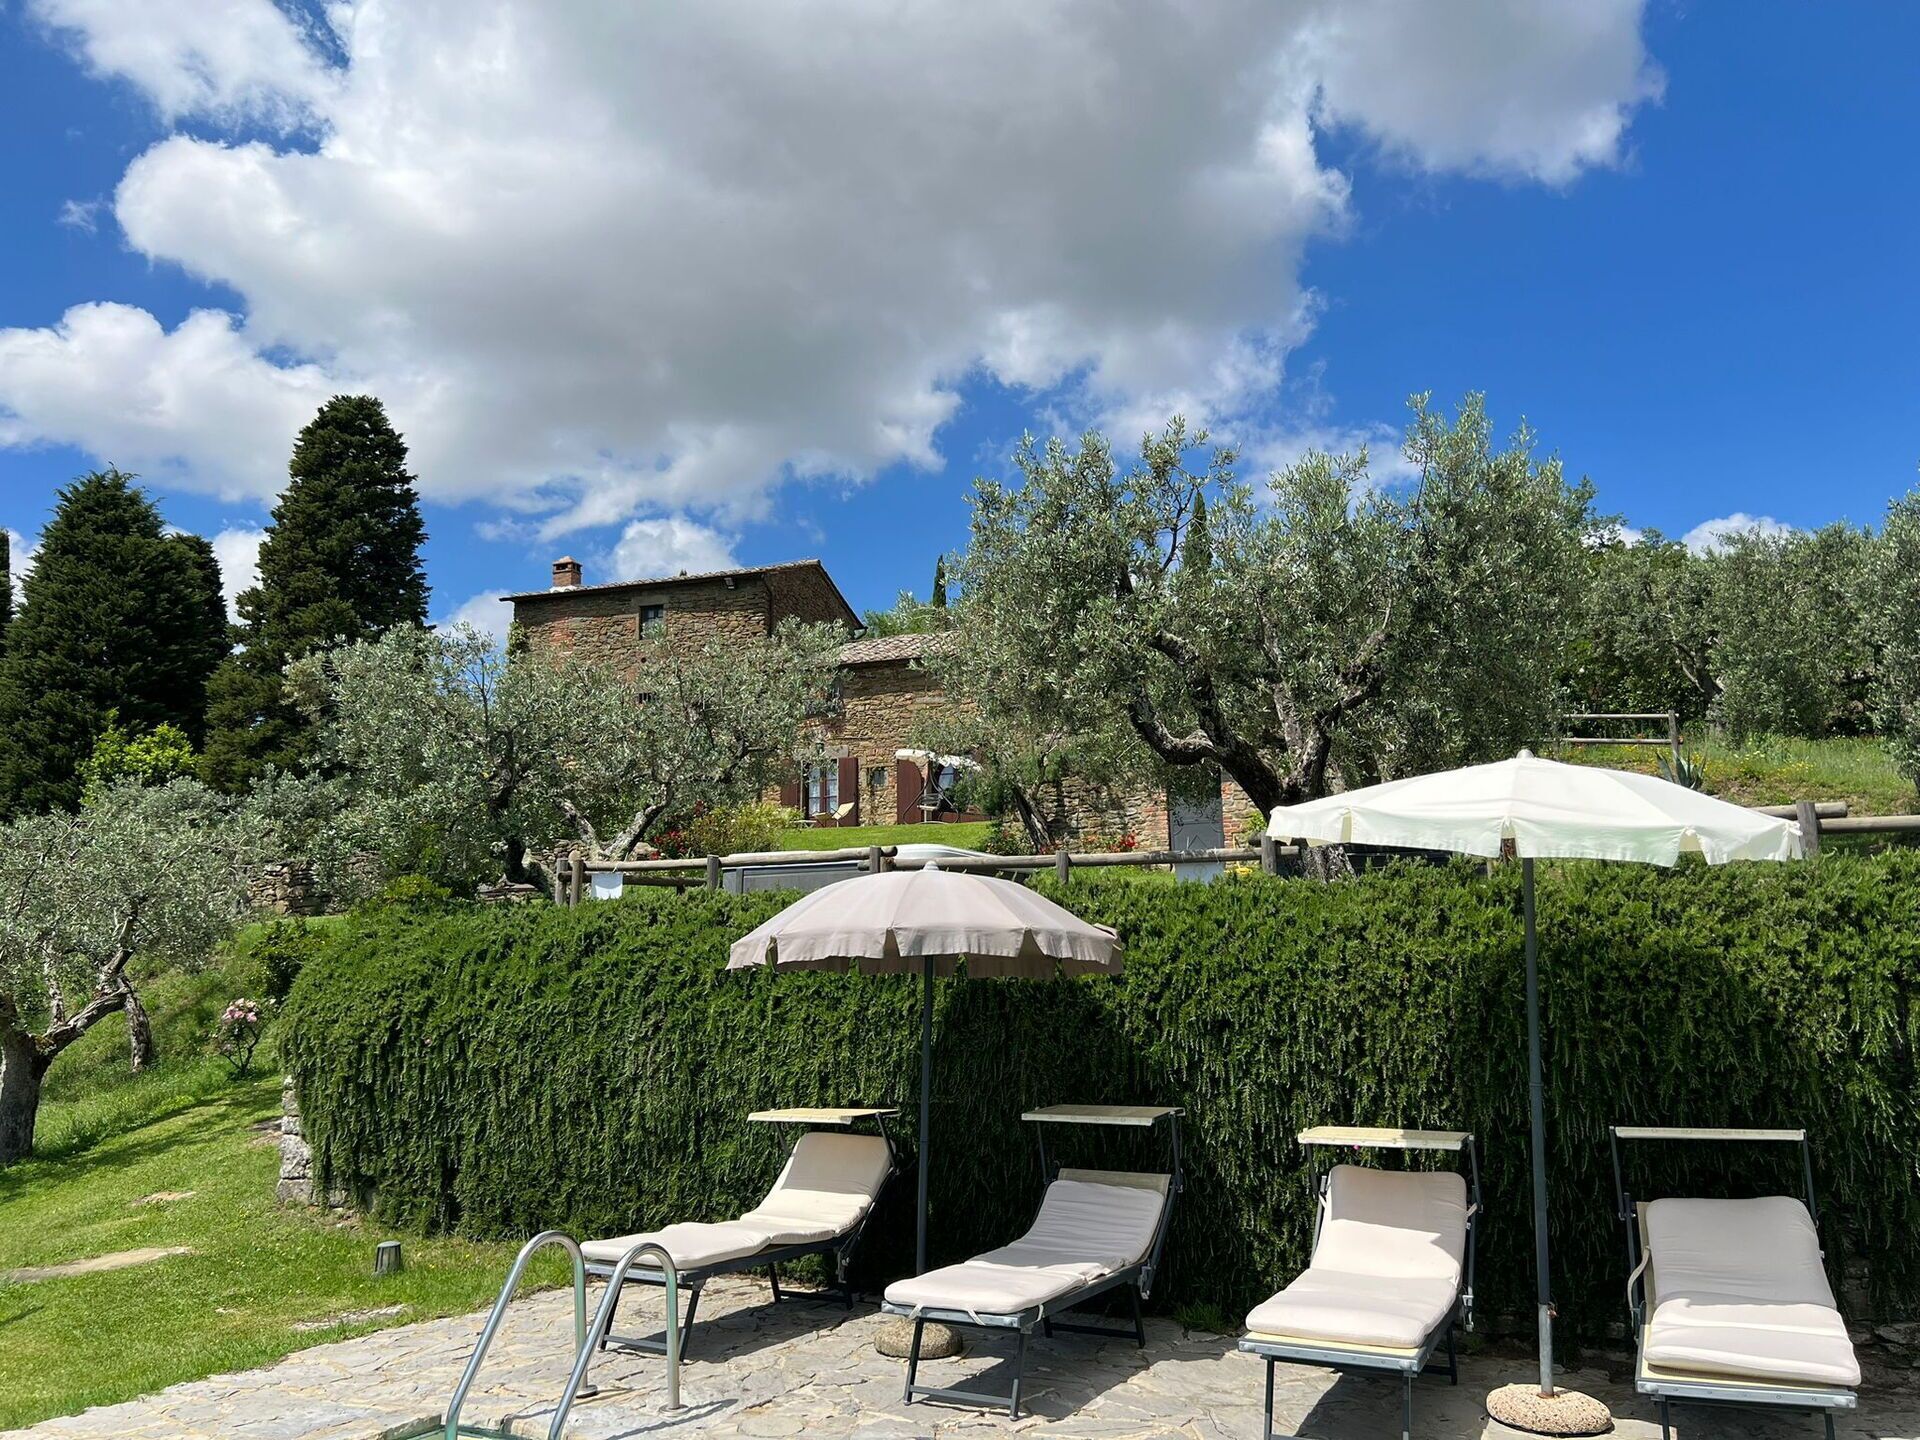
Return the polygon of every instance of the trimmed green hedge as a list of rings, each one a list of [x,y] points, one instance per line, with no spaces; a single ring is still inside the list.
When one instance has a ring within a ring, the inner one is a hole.
[[[1300,1266],[1312,1231],[1307,1160],[1291,1137],[1309,1123],[1341,1122],[1470,1127],[1480,1138],[1487,1203],[1479,1284],[1483,1313],[1528,1317],[1531,1299],[1522,975],[1517,872],[1461,865],[1398,867],[1338,885],[1248,877],[1200,887],[1092,877],[1049,891],[1082,914],[1119,926],[1129,948],[1126,976],[1065,983],[943,981],[937,1011],[932,1251],[942,1261],[1006,1240],[1029,1219],[1040,1182],[1023,1107],[1058,1101],[1175,1102],[1188,1108],[1188,1188],[1176,1216],[1159,1302],[1213,1301],[1235,1316]],[[398,1223],[493,1236],[558,1224],[604,1234],[735,1212],[763,1193],[786,1138],[742,1119],[760,1106],[914,1098],[917,1075],[917,982],[901,977],[722,971],[727,943],[777,909],[780,898],[645,892],[611,905],[361,913],[324,936],[291,995],[282,1043],[322,1165]],[[1592,1335],[1622,1318],[1623,1257],[1604,1134],[1609,1122],[1809,1126],[1830,1257],[1866,1260],[1880,1314],[1920,1311],[1919,854],[1785,866],[1542,866],[1541,884],[1556,1292],[1570,1333]],[[1710,1194],[1798,1187],[1793,1155],[1675,1147],[1640,1156],[1637,1174]],[[909,1268],[912,1185],[901,1183],[876,1221],[862,1266],[867,1282]],[[1092,1133],[1076,1136],[1082,1162],[1143,1162]]]

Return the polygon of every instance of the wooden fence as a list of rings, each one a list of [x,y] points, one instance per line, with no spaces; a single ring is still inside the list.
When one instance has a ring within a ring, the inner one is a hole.
[[[863,873],[926,868],[930,864],[948,871],[1011,874],[1052,871],[1064,881],[1074,870],[1119,867],[1163,868],[1177,864],[1247,864],[1273,875],[1302,854],[1302,847],[1283,845],[1264,835],[1256,846],[1177,851],[1168,850],[943,857],[930,860],[900,856],[894,846],[845,847],[831,850],[746,852],[731,855],[615,861],[590,859],[577,854],[558,856],[553,867],[555,901],[575,905],[586,895],[592,874],[620,874],[625,884],[690,889],[720,889],[727,869],[857,863]],[[1754,807],[1758,813],[1799,820],[1809,858],[1818,856],[1822,835],[1920,834],[1920,815],[1850,816],[1847,803],[1802,801],[1792,805]]]

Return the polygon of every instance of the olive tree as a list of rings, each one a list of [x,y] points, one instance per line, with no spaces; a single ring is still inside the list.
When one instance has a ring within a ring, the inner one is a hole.
[[[1366,455],[1307,454],[1256,489],[1238,479],[1232,450],[1212,449],[1178,419],[1142,441],[1138,462],[1123,470],[1104,436],[1024,445],[1016,457],[1023,484],[977,483],[970,547],[958,562],[957,642],[942,663],[949,684],[976,704],[985,724],[1010,735],[1098,735],[1142,777],[1184,767],[1217,765],[1263,811],[1373,779],[1507,752],[1546,731],[1591,524],[1589,486],[1567,483],[1558,460],[1536,458],[1528,430],[1497,451],[1481,397],[1471,396],[1452,422],[1417,396],[1404,447],[1411,479],[1375,478]],[[1188,543],[1200,514],[1206,543]]]
[[[290,671],[292,691],[318,720],[322,754],[343,783],[342,829],[396,867],[419,869],[462,886],[493,874],[521,883],[531,878],[526,856],[563,842],[578,842],[595,858],[627,858],[664,818],[696,803],[720,805],[748,800],[789,771],[802,746],[805,721],[831,701],[834,654],[843,637],[829,627],[788,624],[766,637],[686,644],[648,636],[629,666],[498,644],[467,626],[439,632],[409,626],[299,662]]]
[[[83,809],[17,817],[0,829],[0,1165],[31,1152],[42,1082],[54,1058],[102,1019],[125,1009],[136,994],[128,966],[135,957],[182,966],[198,966],[245,914],[248,870],[269,855],[268,830],[257,814],[188,778],[150,787],[127,781],[108,786]]]
[[[1865,730],[1876,659],[1865,615],[1865,577],[1875,541],[1865,530],[1836,523],[1813,532],[1737,533],[1721,541],[1709,560],[1713,674],[1718,693],[1711,715],[1738,740],[1771,733],[1812,737]]]
[[[1920,787],[1920,489],[1892,503],[1868,569],[1869,628],[1879,647],[1880,665],[1875,696],[1875,719],[1897,766],[1908,779]]]

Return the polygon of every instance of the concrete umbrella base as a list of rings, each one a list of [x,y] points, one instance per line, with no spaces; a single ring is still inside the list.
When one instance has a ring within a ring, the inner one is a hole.
[[[959,1354],[962,1348],[958,1331],[952,1327],[935,1322],[926,1322],[923,1333],[920,1354],[922,1360],[950,1358]],[[882,1355],[902,1359],[908,1358],[912,1346],[914,1322],[907,1319],[894,1319],[882,1324],[877,1333],[875,1347]]]
[[[1486,1398],[1486,1412],[1494,1420],[1510,1428],[1539,1435],[1565,1437],[1601,1435],[1614,1429],[1611,1414],[1603,1403],[1580,1392],[1559,1389],[1552,1396],[1541,1396],[1537,1384],[1512,1384],[1492,1390]]]

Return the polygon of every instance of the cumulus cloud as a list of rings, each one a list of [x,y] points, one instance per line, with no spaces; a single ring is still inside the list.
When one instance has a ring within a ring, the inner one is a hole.
[[[1341,0],[1304,26],[1300,46],[1320,84],[1318,115],[1360,129],[1388,151],[1427,171],[1458,170],[1565,184],[1586,168],[1616,163],[1633,109],[1662,95],[1664,78],[1646,56],[1639,32],[1641,0],[1583,0],[1579,5],[1543,5],[1534,0],[1495,0],[1479,4],[1434,4],[1429,0]]]
[[[497,643],[504,643],[511,618],[511,608],[502,602],[502,597],[508,592],[497,590],[490,590],[473,595],[449,614],[434,622],[439,628],[448,629],[464,625],[491,637]]]
[[[1680,540],[1686,547],[1697,554],[1707,553],[1721,546],[1732,536],[1743,534],[1756,534],[1769,537],[1791,533],[1794,527],[1767,516],[1755,516],[1740,511],[1727,516],[1703,521],[1685,533]]]
[[[283,485],[293,436],[333,391],[327,374],[316,364],[278,364],[259,353],[230,316],[216,311],[195,311],[170,332],[143,309],[116,303],[73,306],[53,327],[0,329],[0,445],[68,444],[151,480],[209,490],[231,499],[272,497]]]
[[[956,7],[900,7],[862,0],[776,8],[740,0],[642,8],[528,0],[337,0],[317,35],[268,0],[167,7],[130,0],[34,0],[36,11],[95,72],[130,82],[164,114],[195,121],[136,157],[116,188],[113,215],[134,251],[236,291],[244,316],[198,314],[171,331],[126,306],[80,306],[49,329],[0,331],[0,444],[56,440],[224,494],[269,494],[295,429],[329,392],[367,388],[387,399],[430,497],[491,501],[546,538],[688,509],[724,526],[758,515],[784,480],[942,464],[938,438],[968,377],[982,374],[1125,432],[1177,409],[1224,426],[1269,398],[1313,313],[1298,276],[1305,246],[1348,222],[1348,180],[1319,157],[1317,127],[1351,125],[1421,166],[1559,183],[1617,159],[1632,110],[1656,92],[1634,0],[1585,5],[1237,0],[1199,7],[990,0]]]
[[[210,541],[221,571],[222,588],[230,618],[237,620],[236,602],[240,593],[258,582],[258,553],[267,533],[263,529],[230,527],[220,530]]]
[[[29,0],[27,11],[73,49],[92,74],[130,81],[168,120],[195,114],[296,126],[333,87],[336,77],[316,53],[313,35],[269,0],[196,0],[186,5],[161,5],[142,0]]]
[[[671,576],[681,572],[698,573],[730,568],[736,564],[730,542],[721,534],[681,515],[659,518],[638,519],[628,523],[605,562],[612,572],[608,579],[625,580]]]

